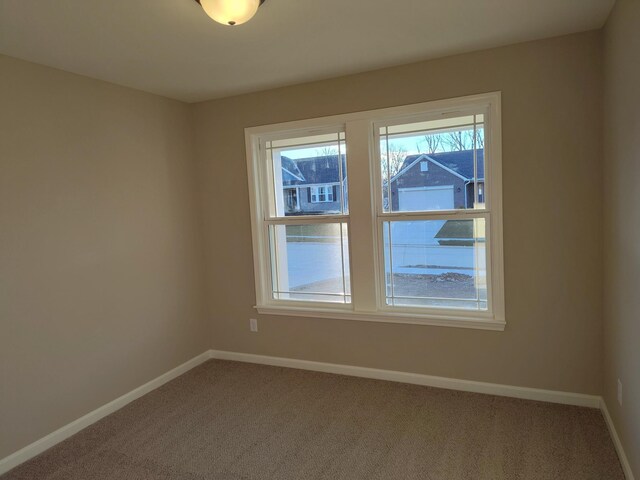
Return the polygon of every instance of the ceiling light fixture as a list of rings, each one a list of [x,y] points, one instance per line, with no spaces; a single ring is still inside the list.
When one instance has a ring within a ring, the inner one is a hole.
[[[222,24],[232,26],[239,25],[246,22],[252,18],[258,10],[259,6],[263,4],[265,0],[194,0],[200,4],[209,17]]]

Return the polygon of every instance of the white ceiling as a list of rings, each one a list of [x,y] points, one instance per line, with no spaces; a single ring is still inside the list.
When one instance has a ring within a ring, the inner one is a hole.
[[[220,25],[210,20],[194,0],[0,0],[0,53],[177,99],[192,102],[369,70],[468,51],[599,28],[603,25],[615,0],[268,0],[249,23],[234,27]]]

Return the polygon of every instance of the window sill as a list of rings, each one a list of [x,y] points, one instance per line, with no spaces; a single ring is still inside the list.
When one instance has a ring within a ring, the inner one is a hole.
[[[489,318],[448,315],[430,315],[400,312],[355,312],[350,310],[307,308],[303,308],[296,306],[270,306],[258,306],[254,307],[260,314],[335,319],[373,322],[422,325],[500,331],[504,331],[506,325],[505,321]]]

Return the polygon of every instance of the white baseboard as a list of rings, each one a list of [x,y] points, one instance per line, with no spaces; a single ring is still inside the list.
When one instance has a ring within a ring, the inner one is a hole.
[[[0,475],[41,453],[131,402],[192,369],[209,359],[220,359],[292,368],[383,380],[456,390],[533,400],[595,408],[601,408],[627,479],[634,480],[633,474],[606,406],[602,398],[598,396],[471,381],[404,372],[328,363],[251,354],[214,350],[209,350],[164,374],[55,431],[5,458],[0,460]]]
[[[633,480],[635,479],[629,462],[624,450],[613,421],[610,415],[604,398],[601,398],[600,408],[610,433],[620,461],[624,473],[627,480]]]
[[[210,350],[211,358],[269,365],[368,378],[413,384],[448,389],[524,399],[594,408],[600,408],[600,396],[513,386],[442,377],[413,373],[311,361],[223,351]]]
[[[154,379],[66,425],[16,452],[0,460],[0,475],[10,470],[41,453],[108,415],[118,410],[133,401],[181,375],[209,359],[211,357],[210,352],[206,352],[194,358]]]

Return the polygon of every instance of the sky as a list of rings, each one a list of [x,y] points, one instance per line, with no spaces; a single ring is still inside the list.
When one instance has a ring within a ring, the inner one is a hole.
[[[423,153],[427,153],[429,149],[424,135],[414,135],[412,136],[400,136],[390,137],[389,144],[390,148],[401,149],[408,155]],[[338,153],[338,145],[336,141],[332,143],[327,143],[326,146],[320,146],[314,145],[314,147],[285,150],[282,151],[282,155],[292,159],[308,158],[323,155],[334,155]],[[441,142],[436,151],[440,152],[453,150],[446,145],[446,139],[448,134],[443,134],[430,135],[430,137]],[[471,149],[471,138],[467,138],[467,146]],[[381,149],[385,149],[384,142],[381,142]],[[344,152],[344,142],[341,150]],[[482,128],[478,132],[482,134]],[[380,152],[384,155],[384,151]]]

